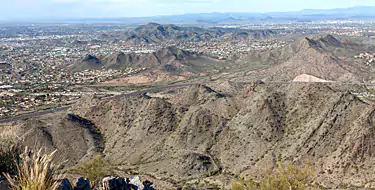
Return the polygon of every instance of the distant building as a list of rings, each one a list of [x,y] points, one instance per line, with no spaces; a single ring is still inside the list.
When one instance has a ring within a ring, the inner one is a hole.
[[[0,89],[5,90],[6,89],[10,89],[14,87],[10,85],[2,85],[1,87],[0,85]]]

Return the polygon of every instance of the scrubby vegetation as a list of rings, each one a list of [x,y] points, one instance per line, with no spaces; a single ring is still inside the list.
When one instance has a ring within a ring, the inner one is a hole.
[[[10,145],[8,146],[0,146],[0,174],[7,173],[14,175],[17,173],[17,168],[16,164],[19,163],[20,159],[19,158],[19,152],[17,148],[17,147]]]
[[[286,164],[279,164],[275,170],[271,171],[267,171],[266,175],[263,179],[259,181],[251,180],[252,181],[235,180],[232,184],[232,190],[305,190],[310,189],[309,184],[311,181],[311,177],[313,174],[312,170],[308,165],[303,168],[299,168],[289,163]]]
[[[17,168],[16,164],[19,163],[20,160],[18,147],[15,140],[15,135],[11,130],[8,132],[4,133],[0,133],[0,176],[4,173],[8,173],[14,176],[17,172]]]
[[[49,154],[42,153],[42,149],[35,153],[27,148],[26,147],[24,153],[20,157],[22,162],[16,162],[17,174],[14,178],[8,173],[5,174],[5,176],[10,183],[13,190],[55,190],[59,185],[58,179],[62,179],[64,177],[57,172],[57,166],[52,163],[52,160],[56,151]]]
[[[111,174],[112,174],[114,167],[108,162],[101,157],[99,156],[87,162],[77,165],[70,170],[70,173],[75,174],[76,174],[87,177],[90,180],[92,187],[105,177]]]

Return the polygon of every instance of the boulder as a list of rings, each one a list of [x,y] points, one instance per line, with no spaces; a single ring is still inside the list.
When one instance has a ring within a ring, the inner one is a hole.
[[[103,188],[103,190],[111,190],[118,189],[117,180],[117,178],[113,177],[107,177],[103,179],[101,183],[101,184]]]
[[[147,180],[143,182],[143,190],[155,190],[155,188],[152,182],[148,180]]]
[[[82,178],[78,178],[75,182],[74,190],[91,190],[90,182],[88,178],[86,178],[80,177]]]
[[[68,179],[64,178],[66,179],[63,179],[60,183],[59,188],[58,186],[57,190],[73,190],[73,188],[71,184]]]
[[[142,183],[139,177],[140,176],[136,176],[130,180],[130,184],[132,184],[133,185],[138,187],[136,188],[142,189],[143,184]]]
[[[119,178],[111,177],[107,177],[102,180],[101,185],[103,190],[135,190],[139,189],[138,186],[132,185],[129,179]]]

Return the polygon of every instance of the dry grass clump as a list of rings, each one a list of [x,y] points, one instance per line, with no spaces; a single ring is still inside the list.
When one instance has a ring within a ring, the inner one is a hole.
[[[18,138],[19,138],[14,130],[12,130],[11,126],[4,126],[0,132],[0,147],[9,147],[11,145],[17,144],[17,142]]]
[[[56,151],[49,154],[43,154],[41,149],[36,153],[33,152],[26,147],[24,152],[21,156],[21,162],[16,164],[17,172],[17,176],[13,177],[8,173],[4,175],[10,183],[13,190],[54,190],[58,188],[60,184],[56,179],[61,179],[64,177],[57,172],[57,166],[52,163],[52,160]]]
[[[246,183],[240,180],[234,181],[232,184],[232,190],[305,190],[309,189],[309,182],[311,181],[311,177],[313,173],[312,169],[307,165],[302,169],[295,166],[289,163],[287,164],[279,164],[277,168],[273,171],[267,171],[267,175],[259,182],[251,181]]]

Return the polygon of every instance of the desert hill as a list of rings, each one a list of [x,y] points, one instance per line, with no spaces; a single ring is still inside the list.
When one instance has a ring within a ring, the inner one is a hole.
[[[219,32],[206,30],[202,28],[192,27],[181,27],[174,25],[168,24],[170,25],[162,25],[155,23],[148,23],[150,24],[142,25],[129,31],[125,35],[125,39],[124,39],[127,43],[136,45],[137,44],[143,44],[160,43],[173,40],[180,40],[197,41],[208,40],[217,37],[221,34]]]
[[[84,161],[91,158],[96,155],[100,154],[102,151],[103,145],[95,132],[84,124],[70,120],[65,113],[65,115],[48,115],[40,118],[17,122],[8,127],[0,127],[0,137],[11,137],[23,145],[31,147],[37,150],[43,147],[43,150],[51,152],[57,149],[61,151],[56,158],[58,162],[62,162],[69,161],[65,164],[72,165],[77,162]]]
[[[242,30],[240,31],[231,29],[221,28],[213,27],[215,28],[202,28],[196,27],[180,26],[169,24],[147,23],[149,24],[141,25],[124,33],[116,33],[109,35],[101,36],[104,38],[111,38],[124,41],[128,44],[134,45],[143,44],[156,44],[173,41],[183,41],[196,42],[200,41],[221,40],[237,40],[264,39],[273,38],[276,34],[276,32],[269,30]]]
[[[72,70],[75,71],[80,71],[88,69],[95,69],[93,70],[99,69],[104,66],[104,65],[100,59],[100,58],[97,57],[92,55],[87,55],[82,59],[77,61],[79,62],[73,66]]]
[[[248,55],[237,61],[238,64],[254,68],[262,68],[262,71],[255,73],[251,73],[251,81],[259,79],[273,81],[291,81],[296,77],[302,74],[307,74],[328,80],[341,81],[357,81],[369,80],[374,72],[373,68],[367,67],[365,65],[361,64],[349,57],[342,57],[338,55],[337,50],[346,48],[341,41],[331,35],[312,38],[305,37],[287,45],[284,47],[267,52],[250,52]],[[245,80],[241,79],[237,78],[237,80]]]
[[[220,40],[250,40],[255,39],[260,40],[269,39],[275,37],[276,33],[270,30],[262,30],[264,31],[258,30],[260,31],[252,30],[237,30],[225,34],[220,37]]]
[[[219,67],[216,63],[220,62],[208,58],[200,54],[193,52],[187,51],[171,46],[169,47],[161,48],[152,53],[147,53],[141,54],[118,52],[100,59],[96,57],[92,56],[87,56],[69,68],[74,71],[78,71],[88,69],[98,69],[102,67],[109,69],[120,69],[118,70],[126,69],[130,67],[135,68],[141,68],[145,67],[154,69],[158,69],[164,71],[172,73],[187,72],[204,72],[209,71],[210,68]]]
[[[173,181],[176,185],[196,179],[205,179],[211,183],[225,184],[225,180],[214,179],[232,179],[236,174],[247,179],[261,175],[265,168],[272,167],[278,162],[291,161],[297,164],[312,163],[315,170],[314,180],[324,187],[335,187],[339,184],[375,187],[370,179],[375,173],[371,167],[375,162],[372,154],[374,141],[373,132],[374,108],[349,92],[340,92],[321,84],[293,84],[287,85],[259,84],[251,94],[246,93],[246,88],[231,96],[225,96],[206,86],[195,86],[178,90],[165,99],[142,96],[103,101],[90,97],[83,99],[69,112],[92,122],[96,129],[98,129],[103,140],[103,155],[113,163],[126,170],[130,170],[154,176],[167,181]],[[44,118],[20,122],[30,131],[33,127],[27,127],[26,123],[36,122],[45,132],[57,127],[46,124]],[[69,150],[73,155],[87,151],[79,146],[56,146],[62,152]],[[65,126],[71,122],[62,117],[55,122]],[[49,139],[58,139],[58,133],[50,133]],[[70,128],[59,128],[60,133],[68,133]],[[34,138],[43,142],[45,138]]]

